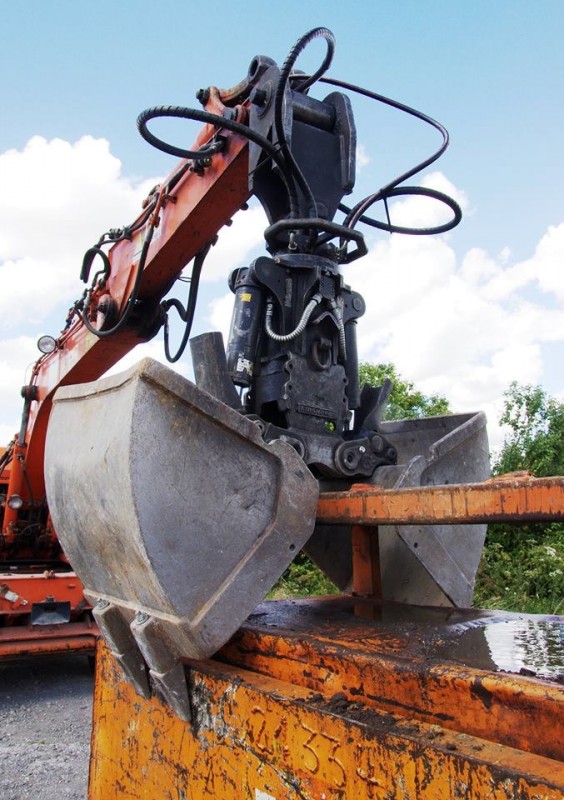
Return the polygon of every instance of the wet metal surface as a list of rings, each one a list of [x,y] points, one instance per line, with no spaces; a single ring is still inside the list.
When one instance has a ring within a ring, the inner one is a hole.
[[[338,641],[372,640],[379,652],[402,652],[407,656],[415,658],[430,658],[463,664],[480,669],[529,675],[564,682],[564,617],[468,609],[411,606],[393,603],[378,604],[361,598],[342,597],[310,601],[289,600],[263,603],[248,619],[245,628],[258,630],[275,628],[287,635],[324,633],[329,621],[331,637]]]
[[[342,693],[348,701],[359,701],[368,709],[398,713],[410,719],[435,724],[494,742],[553,758],[564,759],[564,742],[553,731],[564,728],[564,687],[560,682],[562,667],[560,636],[562,619],[485,611],[445,608],[420,608],[390,604],[382,605],[358,598],[337,597],[305,601],[279,601],[262,604],[217,657],[227,663],[306,687],[327,698]]]
[[[513,619],[485,620],[483,625],[472,626],[452,637],[451,641],[437,646],[436,655],[440,658],[446,658],[470,666],[539,677],[564,683],[564,620],[556,618],[536,619],[532,616],[523,615]]]

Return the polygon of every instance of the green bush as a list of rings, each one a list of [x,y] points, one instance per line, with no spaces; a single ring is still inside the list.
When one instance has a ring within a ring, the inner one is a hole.
[[[495,530],[488,538],[479,568],[474,599],[474,606],[485,608],[496,608],[513,611],[555,614],[564,612],[564,533],[561,525],[553,524],[540,533],[523,530],[516,544],[511,532],[505,543],[501,526],[492,526]]]
[[[564,609],[564,525],[559,523],[520,525],[504,524],[490,525],[477,577],[474,604],[479,607],[494,608],[533,613],[562,613]],[[540,387],[522,386],[513,382],[505,394],[505,406],[500,422],[509,427],[509,434],[493,467],[494,475],[525,470],[538,477],[564,474],[564,405],[549,396]]]
[[[269,595],[269,599],[280,599],[335,594],[340,593],[338,589],[311,560],[305,553],[301,552],[287,569],[282,577],[275,586]]]

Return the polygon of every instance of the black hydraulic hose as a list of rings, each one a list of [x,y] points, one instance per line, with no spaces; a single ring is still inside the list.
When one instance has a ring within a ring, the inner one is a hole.
[[[188,300],[186,310],[178,299],[164,300],[161,306],[166,313],[172,307],[176,308],[181,319],[186,323],[183,335],[182,340],[175,354],[171,355],[169,343],[169,333],[168,314],[166,315],[164,329],[164,346],[166,358],[170,363],[174,363],[180,359],[186,348],[190,335],[195,313],[200,278],[204,262],[211,246],[211,242],[203,248],[195,257],[190,280],[190,286]]]
[[[4,453],[0,458],[0,474],[3,469],[11,460],[13,453],[13,446],[10,446]]]
[[[445,127],[436,120],[410,106],[354,84],[329,77],[320,77],[321,82],[351,91],[390,106],[417,118],[433,127],[441,134],[442,140],[441,146],[426,159],[388,183],[377,192],[363,199],[351,209],[341,203],[338,208],[346,214],[343,224],[347,227],[354,228],[359,221],[370,226],[392,233],[401,233],[413,235],[425,235],[441,233],[453,229],[462,219],[462,212],[458,203],[444,193],[423,187],[399,187],[399,184],[412,177],[436,161],[447,149],[449,142],[449,134]],[[453,211],[453,218],[445,224],[428,228],[411,228],[393,225],[388,218],[388,223],[383,223],[364,215],[368,208],[382,199],[386,204],[387,213],[387,198],[400,195],[416,195],[427,196],[445,204]]]
[[[96,255],[101,258],[103,265],[103,272],[107,280],[111,271],[111,263],[106,253],[101,249],[100,242],[99,244],[88,249],[84,256],[80,275],[80,279],[86,284],[88,281],[91,267]]]
[[[419,119],[435,128],[442,136],[442,144],[432,155],[412,168],[386,184],[380,191],[385,191],[412,177],[436,161],[445,151],[449,144],[449,135],[447,130],[441,123],[425,114],[407,105],[372,91],[344,81],[329,77],[323,77],[318,80],[324,83],[348,90],[390,106]]]
[[[83,258],[83,262],[80,275],[80,279],[85,283],[88,282],[90,270],[94,259],[97,255],[102,259],[103,265],[103,273],[107,280],[111,271],[111,263],[106,253],[101,248],[106,245],[114,245],[125,240],[131,240],[133,233],[144,226],[153,211],[153,205],[149,205],[145,212],[132,225],[121,228],[108,231],[101,236],[97,244],[87,250]],[[177,176],[173,176],[172,182]]]
[[[288,73],[287,78],[290,76],[291,70],[299,56],[308,45],[316,38],[321,37],[325,39],[327,46],[327,51],[323,61],[317,71],[310,76],[303,76],[303,80],[301,80],[295,90],[303,93],[323,76],[331,65],[334,55],[336,43],[333,33],[328,29],[324,27],[318,27],[310,31],[300,38],[288,55],[285,64],[283,65],[282,72],[288,67]]]
[[[90,305],[90,297],[87,298],[82,314],[82,320],[87,330],[94,334],[100,338],[106,338],[122,330],[128,321],[132,313],[137,300],[139,290],[149,249],[155,227],[154,223],[151,223],[148,228],[142,248],[133,287],[124,312],[116,324],[111,328],[105,331],[95,328],[90,322],[88,316]]]
[[[446,232],[457,226],[462,218],[462,211],[459,205],[453,198],[442,192],[428,187],[414,186],[400,186],[380,191],[366,198],[355,206],[355,213],[347,227],[353,229],[359,221],[386,232],[413,235],[433,235]],[[453,217],[445,223],[428,228],[416,228],[391,224],[388,214],[388,223],[381,222],[369,217],[364,216],[364,212],[372,205],[383,199],[387,210],[387,199],[399,196],[425,196],[442,203],[450,208],[453,213]],[[339,210],[349,210],[341,204]]]
[[[33,489],[31,483],[26,466],[25,460],[22,460],[22,473],[28,490],[29,500],[32,505],[35,505],[35,501],[33,493]]]
[[[348,263],[366,254],[367,250],[364,236],[358,231],[321,218],[296,218],[279,220],[268,227],[264,233],[267,243],[272,244],[282,232],[312,229],[319,231],[327,231],[326,236],[321,236],[317,243],[329,241],[338,235],[342,242],[354,241],[357,249],[345,257],[345,252],[339,253],[339,259]]]
[[[319,27],[310,31],[300,38],[288,55],[281,69],[274,96],[274,125],[278,144],[291,171],[297,183],[306,197],[309,205],[311,216],[318,217],[318,212],[315,198],[303,174],[288,145],[284,129],[283,116],[284,96],[293,66],[301,53],[314,39],[320,37],[324,38],[327,44],[327,53],[320,67],[312,76],[306,76],[303,81],[300,81],[298,91],[303,92],[323,75],[329,67],[332,61],[335,47],[335,40],[333,34],[327,28]],[[299,212],[289,214],[291,218],[297,216]]]
[[[203,110],[177,106],[158,106],[147,109],[140,114],[137,120],[137,125],[140,135],[149,143],[161,151],[178,157],[199,160],[220,149],[219,145],[214,144],[213,151],[205,148],[200,151],[193,151],[171,145],[157,137],[148,130],[147,123],[153,119],[163,117],[179,118],[193,120],[213,125],[218,128],[224,128],[240,135],[255,143],[269,155],[280,170],[288,195],[290,209],[297,213],[298,205],[298,200],[292,179],[285,161],[276,147],[267,139],[246,125],[230,119]]]

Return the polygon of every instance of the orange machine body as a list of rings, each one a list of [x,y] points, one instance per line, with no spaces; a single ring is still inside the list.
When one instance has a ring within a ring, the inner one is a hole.
[[[62,650],[94,648],[96,627],[92,625],[80,584],[65,558],[50,520],[45,500],[44,459],[45,442],[53,395],[59,386],[96,380],[137,344],[150,338],[129,326],[107,339],[101,339],[87,330],[81,314],[71,309],[67,323],[57,339],[54,351],[41,356],[33,367],[30,383],[21,391],[25,399],[20,432],[9,446],[9,457],[0,462],[0,594],[0,656],[14,656],[35,652],[53,652],[55,639]],[[248,198],[247,141],[226,131],[224,152],[216,154],[207,168],[197,172],[186,169],[187,161],[183,160],[148,201],[153,203],[153,213],[132,238],[120,241],[110,250],[111,272],[106,281],[94,285],[91,306],[102,295],[109,296],[120,310],[127,304],[139,261],[140,241],[148,224],[154,224],[155,228],[145,263],[139,291],[139,301],[157,305],[193,257],[241,207]],[[33,624],[30,612],[35,604],[47,602],[69,604],[67,622],[58,622],[54,636],[47,626]],[[211,90],[206,109],[220,114],[225,107],[217,90]],[[204,126],[193,147],[198,148],[217,132],[210,126]],[[88,631],[87,640],[75,634],[73,625],[85,623]],[[239,105],[234,112],[242,120],[247,110]],[[13,498],[22,499],[18,508]],[[174,179],[174,189],[167,190]],[[50,575],[46,589],[46,572]]]

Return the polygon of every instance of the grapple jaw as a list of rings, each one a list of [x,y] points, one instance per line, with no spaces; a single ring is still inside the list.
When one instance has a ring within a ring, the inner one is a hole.
[[[149,685],[146,669],[179,716],[189,716],[187,691],[179,664],[182,658],[207,658],[221,647],[264,597],[308,539],[314,527],[318,484],[293,448],[281,441],[264,444],[257,425],[162,365],[147,358],[126,373],[90,384],[60,388],[55,397],[46,444],[45,472],[50,512],[65,552],[82,581],[103,634],[139,692],[147,693]]]
[[[487,528],[484,524],[464,525],[386,525],[378,528],[383,600],[423,606],[443,606],[466,607],[471,606],[475,577],[480,559]],[[490,475],[489,449],[484,412],[380,422],[379,430],[398,452],[398,466],[380,467],[374,473],[370,483],[390,489],[459,483],[463,484],[485,481]],[[352,544],[350,527],[318,525],[304,549],[317,564],[340,589],[348,591],[352,584]]]

